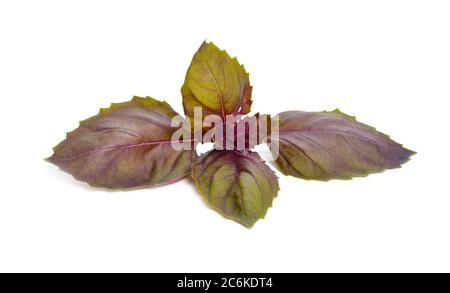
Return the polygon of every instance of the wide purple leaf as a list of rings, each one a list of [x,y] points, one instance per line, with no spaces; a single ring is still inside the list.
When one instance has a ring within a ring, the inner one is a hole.
[[[149,97],[145,98],[135,97],[131,101],[117,104],[112,104],[110,108],[100,110],[99,114],[81,122],[78,128],[67,134],[67,138],[54,148],[54,154],[47,160],[69,173],[79,180],[87,182],[91,185],[112,188],[123,188],[158,185],[171,182],[190,174],[192,151],[178,151],[172,148],[171,141],[172,134],[177,130],[171,127],[171,118],[178,114],[165,102],[161,102]]]
[[[386,169],[396,168],[407,161],[415,153],[405,148],[374,128],[359,122],[353,117],[336,110],[331,112],[315,112],[289,111],[278,114],[279,122],[279,137],[271,135],[272,143],[279,143],[279,152],[275,163],[277,168],[284,174],[306,179],[328,180],[333,178],[340,179],[349,179],[356,176],[365,176],[371,173],[380,172]],[[276,147],[271,151],[276,153]]]
[[[272,201],[277,195],[279,188],[277,177],[274,173],[262,160],[257,153],[246,151],[236,151],[212,150],[198,158],[193,165],[192,176],[200,193],[205,201],[213,208],[226,217],[234,220],[247,227],[251,227],[259,219],[264,218],[268,208],[272,206]]]

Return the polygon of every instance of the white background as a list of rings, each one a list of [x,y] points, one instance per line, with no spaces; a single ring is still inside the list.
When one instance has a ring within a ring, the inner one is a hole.
[[[450,5],[448,1],[241,1],[2,1],[0,5],[0,96],[1,100],[0,221],[0,271],[5,272],[439,272],[450,271],[449,127],[450,71]],[[340,109],[379,129],[418,153],[403,168],[349,181],[315,182],[280,176],[281,191],[266,217],[249,230],[207,208],[189,180],[158,188],[114,192],[91,188],[42,160],[52,153],[51,148],[64,138],[65,132],[76,128],[79,121],[95,114],[110,103],[129,100],[133,95],[149,96],[166,101],[182,113],[180,88],[192,56],[204,39],[212,41],[245,64],[253,86],[253,111],[275,114],[285,110],[298,109],[312,111]]]

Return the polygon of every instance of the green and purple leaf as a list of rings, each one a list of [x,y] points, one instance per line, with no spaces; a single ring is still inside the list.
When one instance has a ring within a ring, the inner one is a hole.
[[[205,201],[214,209],[226,217],[231,219],[247,227],[252,227],[257,220],[264,217],[273,200],[277,195],[279,188],[277,177],[274,173],[262,160],[257,153],[246,151],[225,151],[213,150],[199,157],[193,165],[192,176],[200,193]]]
[[[246,114],[250,112],[252,88],[249,81],[249,75],[245,70],[244,66],[239,63],[236,58],[231,58],[225,51],[221,50],[212,43],[203,43],[195,54],[189,67],[186,74],[185,81],[181,89],[183,99],[184,113],[190,118],[194,118],[194,107],[201,107],[203,112],[203,116],[214,114],[220,116],[224,121],[227,114],[228,115]]]
[[[371,173],[380,172],[386,169],[397,168],[407,161],[414,152],[405,148],[374,128],[359,122],[353,117],[336,110],[331,112],[315,112],[289,111],[278,114],[279,122],[279,137],[271,136],[272,143],[279,142],[279,155],[275,162],[276,167],[284,174],[306,179],[328,180],[333,179],[348,179],[358,176],[365,176]]]
[[[126,188],[146,186],[151,186],[168,183],[189,175],[191,171],[191,163],[194,152],[185,150],[179,151],[174,150],[171,145],[171,137],[176,129],[171,127],[171,118],[178,114],[165,102],[161,102],[149,97],[144,98],[134,97],[131,101],[117,104],[112,104],[110,108],[100,110],[99,114],[81,122],[78,128],[67,134],[67,138],[54,148],[54,154],[47,160],[69,173],[79,180],[87,182],[91,185],[112,188]]]

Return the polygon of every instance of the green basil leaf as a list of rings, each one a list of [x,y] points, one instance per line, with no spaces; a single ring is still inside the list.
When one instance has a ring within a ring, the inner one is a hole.
[[[202,107],[203,116],[215,114],[220,116],[224,121],[227,114],[246,114],[250,112],[252,88],[249,81],[249,75],[245,70],[244,66],[240,65],[236,58],[232,58],[224,51],[222,51],[212,43],[208,43],[204,42],[195,54],[189,67],[186,74],[185,81],[181,89],[183,100],[184,112],[189,118],[194,118],[194,107]]]
[[[234,220],[247,227],[252,227],[257,220],[264,217],[273,200],[277,195],[279,189],[278,180],[274,173],[262,160],[257,153],[247,151],[243,152],[239,151],[225,151],[213,150],[197,158],[193,166],[192,177],[195,181],[196,185],[204,200],[214,209],[226,217]]]
[[[278,114],[279,122],[279,134],[278,139],[275,135],[271,136],[272,144],[279,142],[279,155],[275,162],[277,168],[284,174],[306,179],[328,180],[333,179],[350,179],[357,176],[366,176],[371,173],[380,172],[386,169],[396,168],[407,161],[414,152],[407,149],[392,140],[386,135],[379,132],[373,127],[360,123],[352,116],[347,115],[337,110],[330,112],[315,112],[289,111]],[[276,150],[276,146],[272,151]]]
[[[172,149],[171,138],[176,129],[171,127],[171,118],[178,114],[166,102],[162,102],[149,97],[144,98],[134,97],[131,101],[122,103],[112,104],[110,108],[100,110],[99,114],[81,122],[78,128],[67,134],[67,138],[54,148],[54,154],[47,160],[69,173],[79,180],[87,182],[91,185],[112,188],[125,188],[145,186],[152,186],[171,182],[190,174],[192,157],[195,152],[183,150],[179,151]]]

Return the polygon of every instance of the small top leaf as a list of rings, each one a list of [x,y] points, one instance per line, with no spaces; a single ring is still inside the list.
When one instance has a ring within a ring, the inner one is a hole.
[[[75,177],[92,185],[113,188],[124,188],[144,186],[150,186],[167,183],[190,174],[192,151],[175,151],[171,145],[171,138],[176,129],[171,127],[171,118],[178,114],[165,102],[161,102],[149,97],[144,98],[134,97],[131,101],[122,103],[112,104],[110,108],[101,109],[99,114],[81,122],[78,128],[67,134],[67,138],[54,148],[54,154],[47,160]]]
[[[414,153],[392,140],[386,135],[369,126],[356,121],[355,117],[343,113],[338,110],[330,112],[314,112],[292,111],[283,112],[277,115],[279,119],[279,136],[271,135],[272,143],[279,143],[279,154],[275,162],[277,168],[284,174],[306,179],[328,180],[333,179],[349,179],[356,176],[365,176],[371,173],[380,172],[386,169],[396,168],[408,160]]]
[[[193,166],[192,176],[200,193],[205,201],[212,207],[225,216],[234,220],[247,227],[252,227],[257,220],[264,217],[273,200],[277,195],[279,189],[278,180],[274,173],[262,160],[257,153],[246,151],[244,152],[238,151],[212,150],[198,158]]]
[[[244,66],[240,65],[236,58],[231,58],[225,51],[221,50],[212,43],[208,43],[204,42],[195,54],[189,67],[186,74],[185,81],[181,89],[183,100],[184,111],[187,116],[191,118],[194,116],[194,107],[202,107],[203,117],[207,115],[214,114],[219,115],[224,121],[226,115],[233,114],[246,114],[250,112],[252,87],[250,86],[249,75],[245,70]]]

